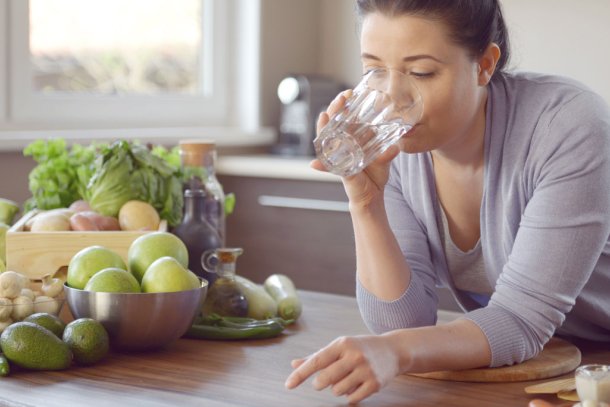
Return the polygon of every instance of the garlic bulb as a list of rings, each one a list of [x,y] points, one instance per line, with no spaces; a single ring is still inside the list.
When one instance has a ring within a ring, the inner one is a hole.
[[[13,308],[11,316],[13,320],[21,320],[26,317],[30,315],[34,312],[34,305],[33,301],[29,298],[24,296],[20,296],[13,300]]]
[[[31,289],[27,288],[23,288],[21,291],[19,296],[24,296],[29,298],[32,300],[34,300],[35,296],[34,292]]]
[[[63,290],[63,284],[62,279],[54,278],[49,274],[42,277],[42,283],[41,290],[44,296],[51,297],[55,297],[59,295]]]
[[[25,281],[24,277],[20,274],[13,271],[7,271],[0,274],[0,297],[11,298],[15,298],[19,296],[22,289],[25,288]]]
[[[10,319],[11,314],[13,309],[11,300],[7,298],[0,298],[0,321],[4,321]]]
[[[59,303],[56,299],[46,296],[39,296],[34,299],[33,309],[34,313],[47,313],[51,314],[56,315],[59,310]]]

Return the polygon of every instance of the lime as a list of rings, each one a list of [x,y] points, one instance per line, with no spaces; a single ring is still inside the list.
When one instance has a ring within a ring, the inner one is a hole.
[[[70,287],[79,289],[83,289],[90,278],[99,271],[107,268],[114,267],[127,270],[125,263],[118,254],[111,250],[101,246],[90,246],[79,251],[71,260],[68,266],[67,278],[67,282]]]
[[[128,251],[128,259],[129,271],[141,282],[145,272],[154,261],[162,257],[169,256],[175,258],[184,268],[188,267],[188,252],[184,243],[176,236],[170,233],[164,232],[152,232],[139,237],[132,243]]]
[[[90,318],[80,318],[69,323],[66,327],[63,334],[63,341],[68,345],[74,356],[74,360],[81,365],[90,365],[98,362],[108,353],[109,347],[109,339],[107,331],[102,324],[95,320]]]
[[[35,313],[25,318],[24,321],[34,323],[43,327],[55,334],[58,338],[62,338],[63,332],[66,325],[58,316],[47,313]]]
[[[87,283],[83,290],[89,291],[104,292],[131,293],[137,293],[141,292],[140,285],[134,276],[130,273],[122,269],[116,268],[108,268],[100,271],[93,275]]]
[[[154,292],[172,292],[190,290],[200,287],[200,283],[196,276],[190,271],[184,267],[174,258],[167,256],[158,259],[150,265],[142,280],[142,291],[147,293]]]

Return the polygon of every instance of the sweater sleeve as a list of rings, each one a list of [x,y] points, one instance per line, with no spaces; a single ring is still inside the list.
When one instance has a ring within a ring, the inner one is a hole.
[[[478,325],[488,338],[492,353],[492,366],[519,363],[536,355],[564,321],[594,269],[610,234],[610,116],[604,103],[595,95],[589,92],[582,92],[560,108],[548,122],[548,126],[533,137],[526,165],[523,181],[533,192],[522,215],[512,250],[496,284],[495,291],[487,307],[470,312],[464,316]]]
[[[411,277],[410,284],[401,297],[393,301],[385,301],[378,298],[368,291],[357,281],[356,295],[360,312],[367,327],[374,333],[381,333],[395,329],[432,325],[436,323],[437,298],[435,288],[435,279],[425,227],[417,220],[402,191],[401,182],[396,160],[392,165],[390,179],[385,189],[384,196],[386,210],[391,228],[408,263],[411,270]]]

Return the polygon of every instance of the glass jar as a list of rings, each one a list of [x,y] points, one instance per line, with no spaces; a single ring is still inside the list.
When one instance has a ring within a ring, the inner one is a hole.
[[[216,230],[221,240],[221,245],[224,246],[226,241],[225,214],[224,206],[225,202],[225,195],[222,186],[216,177],[215,168],[217,155],[214,141],[200,140],[185,140],[179,142],[181,164],[183,172],[186,176],[186,181],[183,189],[201,189],[205,191],[205,203],[204,208],[205,218]]]
[[[187,189],[184,194],[184,215],[181,224],[174,228],[173,233],[183,241],[187,248],[189,259],[189,269],[197,275],[207,280],[211,285],[216,278],[216,274],[209,273],[202,267],[201,260],[203,253],[209,250],[218,248],[222,246],[221,240],[216,230],[207,220],[205,216],[205,192],[201,189]]]

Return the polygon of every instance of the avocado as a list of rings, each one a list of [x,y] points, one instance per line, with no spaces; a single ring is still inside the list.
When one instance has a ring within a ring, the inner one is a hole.
[[[58,316],[47,313],[36,313],[30,315],[23,320],[26,322],[31,322],[41,326],[49,330],[53,333],[59,338],[62,338],[63,333],[66,325]]]
[[[53,333],[46,328],[30,322],[18,322],[11,325],[4,331],[0,337],[0,346],[5,357],[13,364],[26,368],[36,370],[61,370],[69,367],[72,360],[72,353],[67,345]]]
[[[66,327],[63,334],[63,342],[67,344],[74,356],[75,362],[81,365],[91,365],[97,363],[105,357],[109,350],[109,337],[107,331],[101,323],[91,318],[80,318],[69,323]]]

